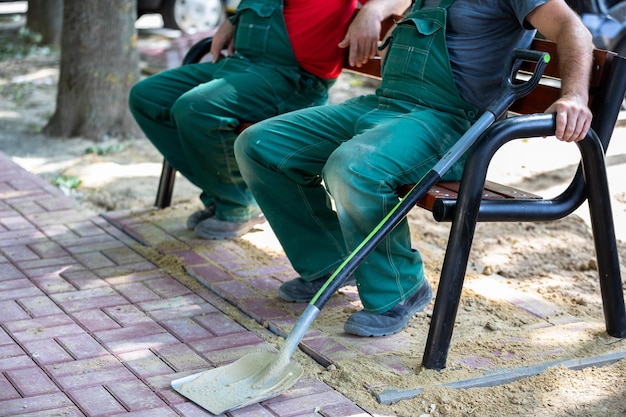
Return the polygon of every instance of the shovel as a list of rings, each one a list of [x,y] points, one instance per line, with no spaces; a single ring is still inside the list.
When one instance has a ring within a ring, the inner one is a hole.
[[[347,277],[351,275],[365,258],[406,216],[415,205],[441,178],[475,142],[488,127],[498,118],[503,115],[514,101],[526,95],[536,87],[550,58],[548,53],[537,51],[515,49],[510,69],[502,85],[500,95],[472,126],[404,197],[344,261],[327,280],[324,285],[317,293],[299,318],[278,353],[268,351],[251,353],[228,365],[199,373],[175,380],[171,383],[175,390],[192,401],[216,415],[244,407],[277,396],[292,386],[304,372],[298,363],[291,361],[291,357],[310,326],[326,303]],[[536,63],[532,76],[525,82],[514,82],[514,76],[521,61],[530,61]]]

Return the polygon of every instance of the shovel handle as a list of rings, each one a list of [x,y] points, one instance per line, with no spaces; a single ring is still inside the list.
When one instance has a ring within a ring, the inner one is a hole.
[[[528,94],[537,86],[550,59],[548,52],[520,49],[514,49],[510,68],[502,84],[500,95],[487,109],[477,121],[450,149],[440,160],[392,209],[360,244],[349,255],[327,280],[309,303],[312,311],[319,311],[344,281],[391,231],[401,222],[415,205],[441,178],[449,169],[475,142],[492,123],[496,119],[505,113],[510,105],[516,100]],[[531,61],[536,63],[533,73],[527,81],[515,82],[515,75],[522,61]]]
[[[501,86],[501,93],[498,99],[497,99],[487,107],[488,111],[498,118],[504,114],[513,102],[527,95],[538,85],[545,69],[551,58],[549,52],[525,49],[514,49],[510,69]],[[514,78],[523,61],[534,62],[535,66],[532,74],[528,80],[520,82]]]

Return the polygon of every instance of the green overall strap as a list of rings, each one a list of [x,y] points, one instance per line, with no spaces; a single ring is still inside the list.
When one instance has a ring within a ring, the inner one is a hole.
[[[442,8],[446,9],[450,7],[455,0],[442,0],[440,3],[439,7]],[[424,0],[417,0],[414,5],[413,10],[417,10],[422,8]]]

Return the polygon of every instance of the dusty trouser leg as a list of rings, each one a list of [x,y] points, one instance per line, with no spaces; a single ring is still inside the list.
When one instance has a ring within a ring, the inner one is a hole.
[[[416,106],[412,112],[395,116],[383,111],[370,115],[364,122],[368,124],[366,130],[356,125],[356,130],[362,132],[333,152],[325,166],[323,176],[325,183],[334,199],[342,232],[349,250],[356,248],[399,201],[395,190],[400,185],[417,182],[461,135],[468,127],[468,121],[447,114]],[[424,278],[423,264],[419,252],[412,248],[409,226],[406,219],[389,234],[367,258],[355,273],[360,297],[366,311],[383,313],[414,294],[422,285]],[[459,164],[450,175],[460,176]]]
[[[181,146],[177,128],[171,117],[171,109],[175,102],[184,94],[199,85],[212,80],[216,71],[222,64],[215,65],[207,63],[208,64],[187,65],[153,75],[139,82],[132,88],[129,98],[129,107],[135,119],[147,137],[170,164],[193,182],[192,174],[187,168],[186,159]]]
[[[254,122],[279,114],[294,105],[301,106],[312,105],[318,97],[319,92],[308,85],[301,86],[302,74],[294,69],[277,69],[256,64],[252,67],[239,60],[233,60],[216,74],[221,78],[199,86],[183,96],[177,101],[172,110],[172,117],[178,129],[182,148],[190,176],[194,183],[203,190],[203,201],[206,205],[211,202],[216,205],[216,215],[218,219],[235,222],[248,220],[260,212],[240,174],[234,155],[233,146],[236,136],[234,129],[241,120]],[[213,201],[206,201],[209,196]],[[325,87],[321,95],[325,95]]]
[[[235,144],[235,152],[241,173],[279,240],[294,268],[304,279],[311,280],[333,271],[347,255],[344,241],[336,215],[321,180],[321,172],[328,157],[338,146],[353,136],[353,126],[360,115],[368,110],[368,105],[353,109],[341,105],[316,107],[279,116],[250,127],[239,136]]]

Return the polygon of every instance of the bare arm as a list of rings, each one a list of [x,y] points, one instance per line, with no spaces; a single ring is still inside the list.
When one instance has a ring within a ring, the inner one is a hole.
[[[557,51],[562,82],[561,87],[561,97],[546,110],[546,112],[555,112],[557,120],[556,137],[561,140],[569,142],[578,141],[584,138],[591,124],[592,114],[588,107],[588,94],[592,63],[593,47],[591,36],[578,17],[563,0],[552,0],[534,10],[527,19],[540,33],[557,44]]]
[[[394,14],[401,15],[412,4],[411,0],[370,0],[361,7],[361,9],[349,27],[345,36],[338,46],[342,48],[349,48],[349,61],[350,65],[359,67],[377,54],[377,49],[381,28],[381,21],[385,18]]]
[[[215,63],[221,58],[221,51],[226,49],[228,57],[234,53],[234,35],[235,27],[228,18],[226,19],[218,29],[214,35],[211,45],[210,52],[212,55],[212,62]]]

